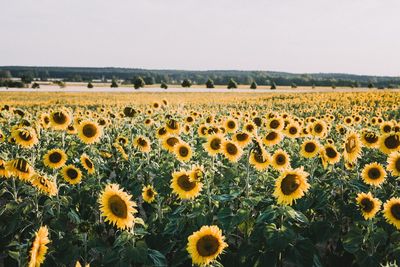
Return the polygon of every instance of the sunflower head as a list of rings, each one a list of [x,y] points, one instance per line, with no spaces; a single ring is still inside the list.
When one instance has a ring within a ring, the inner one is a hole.
[[[55,169],[62,168],[60,167],[64,166],[67,160],[67,156],[65,152],[63,150],[59,149],[53,149],[51,150],[50,150],[45,154],[43,159],[44,165],[50,168]]]
[[[362,213],[363,217],[367,220],[373,218],[380,209],[381,205],[381,201],[378,199],[373,197],[371,193],[369,192],[367,193],[359,193],[357,196],[356,201]]]
[[[35,131],[32,127],[19,127],[12,131],[11,136],[15,139],[15,143],[19,145],[24,148],[31,148],[36,144],[39,142],[37,135]]]
[[[49,196],[53,196],[57,195],[58,191],[57,185],[55,181],[51,180],[45,176],[37,174],[34,174],[30,182],[35,187],[40,191],[45,194]]]
[[[61,174],[64,179],[70,184],[72,185],[80,183],[82,179],[82,171],[73,165],[65,165],[61,170]]]
[[[177,171],[179,172],[174,172],[172,175],[171,187],[174,193],[177,194],[180,199],[192,199],[198,196],[199,195],[202,188],[202,183],[197,181],[191,181],[190,176],[190,174],[186,171]]]
[[[100,139],[102,134],[102,130],[97,123],[89,121],[84,121],[79,124],[78,129],[78,135],[81,141],[86,144],[92,144],[98,142]]]
[[[10,174],[19,178],[20,179],[25,181],[30,180],[34,173],[34,169],[33,168],[29,163],[28,161],[22,158],[18,158],[7,162],[6,167]]]
[[[320,145],[318,141],[314,140],[307,140],[303,142],[300,149],[300,155],[306,158],[312,158],[318,155],[320,149]]]
[[[387,160],[388,165],[387,166],[388,171],[390,171],[393,176],[400,176],[400,152],[392,152],[389,156]]]
[[[379,186],[385,181],[386,173],[386,172],[382,165],[378,163],[374,162],[374,163],[367,164],[362,171],[361,176],[364,182],[367,184],[374,186]]]
[[[45,260],[45,257],[48,249],[47,244],[51,242],[50,241],[48,237],[49,234],[47,226],[41,226],[37,232],[35,234],[35,238],[32,245],[30,252],[30,259],[28,265],[28,267],[37,267],[41,265]]]
[[[289,154],[285,151],[281,149],[277,149],[272,156],[272,161],[271,163],[274,169],[281,171],[286,169],[290,167],[290,158]]]
[[[361,153],[362,144],[359,136],[357,132],[352,131],[348,133],[344,139],[344,143],[343,145],[344,149],[343,156],[346,162],[353,162],[355,161],[360,157]]]
[[[143,186],[142,192],[142,196],[144,201],[148,203],[152,203],[154,201],[157,194],[157,193],[152,185],[148,185],[144,187]]]
[[[388,155],[393,152],[395,152],[399,150],[400,148],[400,133],[386,133],[388,134],[383,134],[379,139],[379,147],[382,152]]]
[[[224,140],[223,136],[220,134],[215,134],[207,136],[207,141],[203,146],[204,148],[210,156],[214,156],[221,152],[222,143]]]
[[[394,226],[399,230],[400,230],[400,198],[390,198],[384,205],[383,210],[386,221]]]
[[[133,146],[139,149],[141,152],[146,153],[150,152],[151,148],[150,144],[150,140],[146,137],[142,136],[139,136],[135,138],[133,142]]]
[[[188,162],[191,158],[193,153],[191,147],[186,143],[182,141],[181,141],[174,146],[174,150],[173,151],[177,159],[182,162]]]
[[[222,144],[220,145],[222,146],[221,148],[222,152],[227,159],[232,162],[237,162],[241,157],[243,153],[243,151],[239,145],[235,142],[228,140],[224,140]]]
[[[279,143],[280,143],[284,136],[280,132],[273,130],[272,130],[265,134],[265,135],[262,140],[265,145],[269,147],[273,146]]]
[[[303,168],[298,168],[293,170],[286,170],[281,173],[280,177],[276,180],[274,193],[272,194],[276,197],[279,204],[292,205],[294,201],[304,196],[304,195],[308,190],[310,186],[307,181],[308,173],[303,170]]]
[[[89,157],[89,156],[85,154],[82,154],[81,158],[80,156],[80,162],[82,166],[89,174],[93,174],[95,171],[95,167],[93,162]]]
[[[72,121],[72,119],[68,112],[65,110],[57,110],[59,111],[55,111],[50,114],[50,124],[53,129],[58,130],[66,130],[68,126]]]

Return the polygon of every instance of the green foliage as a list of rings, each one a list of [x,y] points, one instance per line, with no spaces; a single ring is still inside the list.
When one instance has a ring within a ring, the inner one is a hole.
[[[250,86],[250,89],[257,89],[257,83],[254,81],[253,81]]]
[[[181,84],[182,87],[187,88],[191,87],[192,83],[189,79],[184,79]]]
[[[168,89],[168,85],[164,82],[162,82],[160,86],[160,88],[164,89]]]
[[[272,82],[271,88],[269,89],[273,90],[277,89],[277,86],[275,82]]]
[[[146,84],[143,78],[139,76],[140,77],[137,77],[133,80],[133,84],[135,89],[143,88]]]
[[[38,83],[34,82],[31,87],[33,89],[39,89],[40,87],[40,85]]]
[[[238,87],[238,85],[236,81],[232,79],[230,79],[227,86],[228,89],[233,89]]]
[[[116,80],[114,79],[113,79],[110,86],[112,88],[118,88],[118,85]]]
[[[205,87],[210,89],[215,88],[214,81],[212,79],[208,79],[205,85],[207,86]]]
[[[90,81],[87,85],[87,88],[91,89],[95,87],[93,85]]]

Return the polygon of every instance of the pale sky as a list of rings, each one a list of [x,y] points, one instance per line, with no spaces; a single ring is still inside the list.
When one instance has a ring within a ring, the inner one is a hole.
[[[118,0],[1,0],[0,31],[0,65],[123,67],[159,69],[176,69],[207,70],[211,69],[268,70],[302,73],[309,72],[332,72],[400,76],[400,0],[394,0]]]

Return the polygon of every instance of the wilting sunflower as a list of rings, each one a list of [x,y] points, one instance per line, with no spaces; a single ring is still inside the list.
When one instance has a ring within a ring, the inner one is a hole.
[[[383,207],[384,216],[387,222],[393,225],[398,229],[400,230],[400,198],[392,198],[387,201],[386,202]]]
[[[198,196],[202,188],[202,184],[201,182],[193,181],[190,180],[190,175],[188,172],[184,171],[180,170],[182,171],[174,172],[172,175],[171,185],[170,186],[175,194],[177,194],[180,199],[192,199]]]
[[[95,143],[99,141],[102,134],[102,130],[101,127],[99,127],[97,123],[89,121],[82,121],[78,126],[78,135],[82,142],[86,144],[91,144]]]
[[[179,134],[181,130],[180,124],[177,120],[173,119],[169,119],[167,122],[165,127],[168,133],[170,134],[174,134],[179,135]]]
[[[368,130],[364,130],[361,135],[361,141],[365,147],[372,148],[378,148],[379,146],[379,136],[373,132]]]
[[[201,180],[204,176],[204,167],[202,166],[197,165],[193,165],[191,171],[189,173],[189,179],[192,183],[192,181],[200,182]]]
[[[393,152],[398,151],[400,148],[400,133],[390,133],[386,134],[383,134],[379,139],[379,147],[382,152],[388,155]]]
[[[215,134],[207,136],[207,142],[203,144],[204,149],[205,149],[210,156],[214,156],[221,152],[222,143],[224,140],[223,135],[219,134]]]
[[[199,231],[194,232],[193,234],[188,237],[188,241],[187,250],[191,257],[193,264],[196,264],[200,266],[204,266],[208,265],[214,261],[223,251],[229,245],[224,242],[225,237],[222,235],[222,231],[217,226],[213,225],[211,226],[202,226]]]
[[[363,169],[361,175],[362,178],[365,183],[371,185],[375,186],[379,186],[385,181],[386,173],[386,172],[382,165],[378,163],[374,162],[373,163],[367,164]]]
[[[278,204],[292,205],[294,201],[304,196],[305,193],[309,190],[310,186],[308,182],[307,183],[307,178],[309,174],[303,170],[303,167],[292,170],[287,169],[283,171],[275,183],[275,189],[273,194],[277,199]]]
[[[100,205],[101,216],[105,217],[105,221],[110,223],[114,225],[118,228],[123,230],[127,228],[133,228],[135,220],[134,214],[137,213],[136,207],[136,203],[131,200],[131,195],[128,194],[121,189],[120,189],[118,184],[108,184],[102,192],[100,196],[98,201]]]
[[[51,150],[50,150],[45,154],[43,159],[44,165],[48,167],[53,169],[57,169],[63,167],[65,164],[67,160],[67,156],[65,152],[63,150],[59,149],[53,149]]]
[[[4,178],[8,178],[12,175],[11,174],[7,167],[7,162],[1,159],[0,160],[0,177]]]
[[[25,148],[30,148],[37,144],[39,140],[38,141],[37,135],[35,131],[32,127],[22,127],[16,129],[12,131],[11,136],[15,139],[15,143]]]
[[[282,171],[290,167],[290,158],[289,154],[285,151],[281,149],[277,149],[272,156],[271,164],[275,170]]]
[[[57,110],[59,111],[55,111],[50,114],[50,124],[53,129],[58,130],[66,130],[68,126],[72,121],[72,119],[68,112],[65,110]]]
[[[64,179],[70,184],[76,184],[80,183],[82,178],[82,174],[81,170],[73,165],[65,165],[61,170],[61,174]]]
[[[151,148],[150,144],[150,140],[146,137],[142,136],[139,136],[135,138],[133,142],[133,146],[140,150],[141,152],[146,153],[150,152]]]
[[[142,197],[144,201],[148,203],[152,203],[154,201],[157,194],[157,193],[152,185],[148,185],[144,187],[143,186],[142,193]]]
[[[320,150],[320,155],[323,161],[324,163],[324,161],[329,164],[333,164],[332,165],[340,161],[340,154],[337,150],[335,146],[332,144],[327,144],[322,148]]]
[[[186,162],[190,160],[192,156],[192,150],[190,146],[185,142],[181,141],[174,146],[174,150],[173,151],[177,159],[182,162]]]
[[[238,144],[239,146],[243,148],[247,146],[251,141],[251,137],[249,133],[243,132],[237,132],[239,133],[235,133],[232,137],[232,140]]]
[[[22,180],[29,180],[32,176],[34,174],[34,170],[32,166],[28,163],[28,161],[22,158],[18,158],[7,162],[6,167],[6,168],[11,174],[12,175],[17,177]]]
[[[300,155],[306,158],[312,158],[318,155],[320,149],[320,145],[318,141],[314,140],[307,140],[303,142],[300,149]]]
[[[45,129],[49,128],[50,126],[50,115],[47,113],[42,113],[40,116],[40,117],[39,121],[41,126]]]
[[[367,220],[373,218],[380,209],[382,202],[378,199],[373,197],[373,195],[369,192],[367,193],[359,193],[357,196],[356,201],[362,213],[363,217]]]
[[[48,237],[49,234],[47,226],[41,226],[37,232],[35,234],[35,238],[30,251],[30,259],[28,265],[28,267],[40,267],[40,265],[44,262],[46,254],[48,249],[47,244],[51,242],[50,241]]]
[[[343,154],[345,161],[350,162],[354,162],[360,157],[361,153],[362,143],[358,134],[359,133],[353,132],[355,131],[351,131],[346,134],[346,135],[344,139],[344,143],[343,145],[344,149]]]
[[[389,156],[387,160],[387,170],[390,171],[393,176],[400,176],[400,152],[392,152]]]
[[[262,140],[265,145],[269,147],[273,146],[279,143],[285,137],[280,132],[272,130],[265,134],[265,135]]]
[[[82,166],[89,174],[93,174],[95,171],[95,167],[93,162],[86,154],[82,154],[82,156],[80,158],[80,162]]]
[[[260,171],[264,170],[269,167],[271,160],[271,156],[265,151],[266,150],[261,148],[259,149],[254,150],[250,153],[249,162],[256,170]]]
[[[232,141],[228,140],[224,140],[221,145],[221,150],[224,155],[229,161],[233,162],[237,162],[241,157],[243,153],[243,151],[239,145]]]
[[[58,191],[57,185],[55,181],[51,180],[45,176],[37,174],[34,174],[30,182],[35,187],[40,191],[44,193],[49,196],[53,196],[57,195]]]

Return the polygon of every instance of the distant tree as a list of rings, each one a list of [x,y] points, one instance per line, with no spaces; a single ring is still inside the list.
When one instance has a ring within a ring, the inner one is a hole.
[[[90,81],[87,85],[87,88],[92,89],[94,87],[92,83]]]
[[[238,86],[237,82],[235,80],[231,79],[230,79],[228,83],[227,88],[230,89],[237,88]]]
[[[49,72],[46,70],[47,71],[43,71],[39,73],[39,77],[41,81],[47,81],[50,76]]]
[[[115,79],[112,79],[112,82],[110,87],[113,88],[118,88],[118,85]]]
[[[182,82],[181,86],[187,88],[191,87],[192,83],[190,80],[186,79],[185,78]]]
[[[373,83],[371,82],[369,82],[368,87],[369,88],[371,89],[375,87]]]
[[[40,87],[40,85],[38,83],[34,82],[31,87],[34,89],[39,89]]]
[[[21,75],[21,81],[26,84],[29,84],[33,81],[34,77],[32,72],[28,71]]]
[[[254,81],[253,81],[250,86],[250,89],[257,89],[257,83]]]
[[[360,86],[360,84],[357,80],[354,84],[355,89],[356,88],[359,88]]]
[[[61,81],[56,81],[53,83],[57,84],[60,88],[65,88],[66,86],[65,82]]]
[[[332,89],[336,89],[336,85],[334,84],[331,85]]]
[[[316,86],[315,84],[312,84],[312,85],[313,90]]]
[[[277,86],[275,82],[272,82],[271,88],[269,89],[273,90],[277,89]]]
[[[206,85],[206,88],[212,89],[210,88],[215,88],[214,83],[215,82],[211,79],[208,79],[205,85]]]
[[[156,84],[155,83],[155,78],[152,76],[147,76],[143,79],[145,84],[150,85]],[[143,85],[142,87],[144,87]]]
[[[162,82],[160,86],[162,89],[168,89],[168,85],[164,82]]]
[[[0,79],[2,79],[7,80],[12,78],[11,72],[7,70],[0,70]]]
[[[138,89],[144,87],[146,84],[143,78],[139,76],[135,79],[134,80],[133,84],[135,89]]]
[[[291,88],[297,88],[297,84],[296,83],[292,83],[291,86]]]

